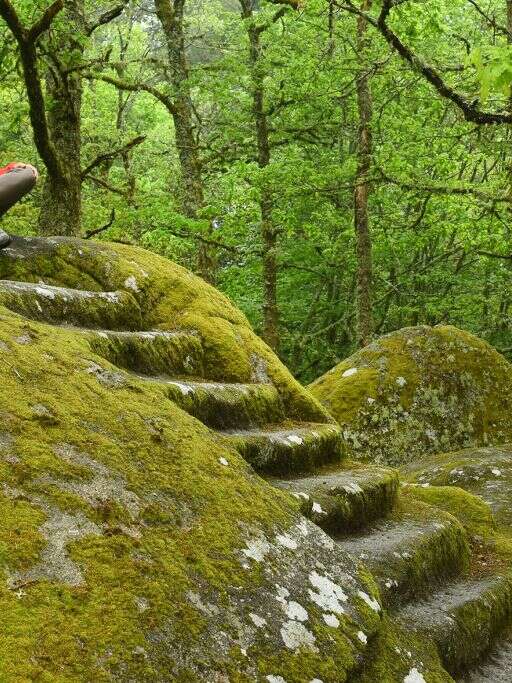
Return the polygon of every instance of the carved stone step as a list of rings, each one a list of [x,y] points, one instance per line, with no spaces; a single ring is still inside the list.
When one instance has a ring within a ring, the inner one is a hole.
[[[273,479],[269,482],[278,487],[291,492],[301,503],[303,514],[330,534],[346,533],[360,529],[385,516],[392,510],[396,502],[398,487],[398,473],[394,470],[370,466],[358,466],[352,469],[326,468],[316,474],[306,477],[297,477],[290,479]]]
[[[138,332],[103,330],[94,331],[88,330],[81,330],[82,334],[88,334],[91,349],[96,353],[118,367],[154,378],[159,375],[176,376],[203,376],[203,351],[199,335],[188,331],[148,331]]]
[[[312,471],[317,467],[329,463],[340,463],[342,459],[342,440],[340,427],[332,424],[298,423],[292,425],[268,425],[265,429],[242,430],[226,430],[218,433],[229,441],[256,470],[263,473],[279,475]]]
[[[347,553],[363,561],[374,575],[380,586],[383,600],[386,605],[391,607],[424,595],[435,586],[467,569],[469,564],[470,553],[464,529],[454,517],[428,505],[405,503],[401,501],[399,510],[388,519],[380,522],[365,533],[339,539],[339,543]]]
[[[0,304],[30,319],[56,324],[67,324],[93,328],[125,329],[132,330],[142,327],[141,312],[138,304],[134,297],[126,291],[106,292],[79,290],[27,282],[15,282],[7,280],[0,280]]]
[[[510,683],[512,680],[512,640],[506,640],[498,645],[487,658],[485,662],[463,677],[458,679],[460,683]]]
[[[282,404],[277,390],[272,384],[247,384],[225,383],[179,379],[154,378],[140,377],[164,386],[170,399],[176,403],[187,412],[197,418],[210,427],[222,430],[238,428],[249,428],[283,420],[284,416]]]
[[[505,575],[476,580],[467,580],[451,584],[434,594],[426,601],[408,605],[398,613],[398,619],[409,629],[434,640],[447,670],[454,675],[470,668],[485,656],[512,623],[512,577]]]

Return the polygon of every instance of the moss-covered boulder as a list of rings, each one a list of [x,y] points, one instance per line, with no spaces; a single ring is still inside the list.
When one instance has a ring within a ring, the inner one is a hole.
[[[417,461],[409,464],[404,470],[405,476],[421,488],[425,497],[438,487],[455,487],[469,492],[479,497],[490,507],[498,524],[512,527],[512,444],[500,446],[465,449],[457,452],[438,454],[427,462]]]
[[[401,464],[425,455],[469,446],[502,443],[512,438],[512,365],[488,344],[473,335],[450,326],[407,328],[387,335],[356,353],[321,377],[310,386],[311,392],[331,413],[342,426],[345,441],[353,456],[394,464]]]
[[[0,680],[7,683],[25,681],[152,681],[266,682],[343,681],[355,669],[382,621],[378,593],[371,576],[324,532],[299,514],[295,498],[260,479],[230,444],[177,404],[162,383],[141,377],[129,367],[126,338],[141,366],[161,363],[163,357],[182,374],[220,382],[272,384],[286,418],[330,423],[327,414],[294,380],[266,346],[254,335],[243,316],[220,294],[183,269],[143,250],[120,245],[98,245],[71,239],[19,240],[0,255],[0,314],[0,574]]]

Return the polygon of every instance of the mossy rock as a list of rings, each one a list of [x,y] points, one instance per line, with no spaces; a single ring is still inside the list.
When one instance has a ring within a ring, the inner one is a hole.
[[[324,405],[342,426],[347,447],[351,456],[395,465],[405,463],[423,456],[460,448],[502,443],[512,439],[512,365],[491,346],[473,335],[450,326],[407,328],[387,335],[351,356],[316,381],[309,387],[314,396]]]
[[[389,608],[423,597],[431,592],[435,587],[460,574],[464,574],[469,568],[470,551],[465,530],[455,517],[429,505],[407,496],[400,498],[398,508],[385,519],[380,521],[366,533],[339,538],[337,541],[346,552],[366,563],[380,586],[383,603]]]
[[[61,683],[74,681],[233,682],[284,680],[288,683],[318,680],[328,683],[343,681],[355,669],[382,621],[378,590],[371,576],[317,527],[302,517],[290,497],[259,478],[239,453],[169,399],[165,389],[114,366],[90,346],[89,334],[26,317],[33,308],[21,315],[0,304],[0,419],[0,611],[2,618],[0,645],[0,680],[10,683],[33,680]],[[131,292],[134,312],[146,330],[190,329],[201,338],[204,368],[212,380],[247,382],[264,373],[277,389],[284,406],[298,417],[330,422],[326,414],[292,378],[266,346],[252,332],[245,319],[225,298],[180,267],[139,249],[66,240],[19,240],[0,256],[0,277],[99,292]],[[15,308],[17,300],[1,300]]]
[[[491,510],[498,525],[512,528],[512,444],[500,446],[466,449],[450,453],[437,454],[427,462],[421,460],[410,464],[404,468],[404,475],[423,489],[421,495],[432,498],[437,487],[454,487],[458,490],[462,489],[478,497],[482,505]],[[459,506],[463,508],[463,500]],[[452,494],[443,498],[453,497]]]

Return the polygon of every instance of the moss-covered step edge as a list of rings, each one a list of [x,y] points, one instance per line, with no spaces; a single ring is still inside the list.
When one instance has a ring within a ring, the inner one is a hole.
[[[38,283],[91,291],[106,292],[123,291],[133,297],[132,318],[124,329],[161,330],[165,331],[188,330],[198,333],[204,352],[204,376],[213,382],[272,383],[278,391],[289,419],[308,422],[333,423],[333,419],[314,397],[297,382],[268,346],[254,334],[245,316],[221,293],[185,269],[167,259],[138,247],[65,237],[45,238],[25,238],[16,236],[9,247],[0,252],[0,279]],[[114,327],[103,319],[99,324],[83,325],[107,329]]]
[[[358,671],[351,675],[349,679],[350,683],[454,683],[454,680],[442,665],[436,646],[431,640],[402,627],[388,615],[384,619],[378,632],[369,642],[367,650]]]
[[[106,327],[112,329],[140,329],[143,324],[139,305],[131,293],[124,291],[92,291],[50,286],[40,283],[15,282],[3,280],[0,284],[0,304],[28,318],[44,322],[79,325],[94,328]]]
[[[260,473],[285,476],[293,473],[310,472],[323,465],[330,463],[341,464],[343,456],[341,433],[339,427],[332,425],[309,423],[288,423],[280,425],[267,425],[262,428],[242,430],[226,430],[218,432],[219,436],[233,447]]]
[[[441,486],[458,487],[478,496],[489,505],[496,519],[497,523],[512,526],[512,507],[510,503],[512,495],[512,444],[466,449],[450,453],[443,453],[432,457],[427,461],[416,461],[403,468],[404,477],[426,489]]]
[[[173,379],[138,376],[142,380],[155,383],[164,389],[166,396],[188,413],[198,419],[211,428],[220,430],[239,429],[246,429],[284,421],[285,417],[282,403],[276,388],[270,384],[258,384],[226,383],[191,380],[187,378]]]
[[[396,502],[399,483],[397,471],[370,465],[366,466],[346,463],[342,468],[329,466],[308,477],[294,477],[290,479],[269,479],[271,484],[289,492],[299,501],[302,513],[330,534],[349,533],[363,528],[390,513]]]
[[[465,530],[454,517],[428,505],[415,501],[400,501],[399,508],[387,519],[378,523],[369,530],[358,535],[338,538],[337,543],[350,555],[364,562],[372,572],[380,587],[383,602],[389,609],[421,597],[446,580],[469,570],[470,551]]]
[[[497,645],[488,656],[485,661],[471,671],[456,679],[461,683],[510,683],[512,680],[512,640],[508,638]]]
[[[155,376],[163,375],[170,376],[189,376],[200,377],[204,376],[204,355],[201,340],[198,334],[191,331],[180,330],[170,331],[160,331],[156,330],[135,332],[131,331],[87,330],[82,329],[78,332],[86,335],[92,351],[119,368],[125,369],[142,375]]]
[[[450,584],[432,595],[428,600],[406,606],[396,615],[400,623],[406,628],[432,639],[436,644],[445,667],[452,675],[456,675],[473,666],[490,651],[498,639],[504,635],[512,622],[512,575],[505,574],[477,579],[469,579]]]

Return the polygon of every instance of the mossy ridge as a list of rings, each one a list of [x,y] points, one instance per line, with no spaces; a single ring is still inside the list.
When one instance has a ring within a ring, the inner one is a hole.
[[[397,615],[403,625],[419,635],[432,639],[436,644],[443,663],[448,672],[455,676],[468,669],[488,654],[498,639],[505,634],[512,621],[512,575],[498,575],[476,581],[470,580],[451,585],[432,595],[430,599],[424,603],[407,606]]]
[[[391,608],[425,596],[436,585],[440,585],[454,576],[466,573],[469,569],[470,549],[465,531],[456,518],[436,508],[408,498],[399,498],[399,504],[394,512],[364,535],[340,537],[338,541],[345,551],[366,563],[378,582],[384,604]]]
[[[285,420],[285,415],[281,400],[277,391],[272,384],[214,384],[206,382],[192,382],[184,379],[180,381],[164,382],[167,394],[175,403],[208,426],[220,430],[227,430],[237,428],[246,429],[275,423]]]
[[[405,463],[423,455],[469,446],[504,442],[512,437],[512,424],[509,417],[512,411],[512,366],[488,344],[473,335],[450,326],[406,328],[383,337],[344,361],[310,385],[311,392],[333,415],[342,426],[349,454],[355,457],[396,465]]]
[[[358,673],[349,678],[349,683],[401,683],[416,672],[423,677],[424,683],[454,683],[454,679],[450,675],[443,667],[434,643],[427,638],[419,636],[408,629],[401,628],[398,623],[387,617],[378,633],[372,640],[362,666]],[[420,680],[416,675],[416,680]]]
[[[461,488],[483,499],[490,507],[498,524],[502,526],[512,527],[512,512],[510,504],[510,498],[512,491],[512,444],[498,446],[466,449],[450,453],[437,454],[426,463],[422,461],[414,462],[404,468],[404,475],[408,480],[426,488],[433,486],[447,486]]]
[[[230,674],[236,664],[241,680],[264,680],[271,668],[297,682],[301,661],[314,673],[316,665],[326,670],[325,683],[344,680],[366,646],[353,636],[361,631],[371,638],[378,630],[381,618],[374,583],[320,529],[302,519],[287,497],[258,478],[237,454],[171,402],[162,401],[162,389],[135,377],[120,375],[91,349],[85,337],[71,330],[29,321],[0,307],[0,353],[6,369],[0,391],[0,408],[4,431],[0,438],[0,556],[4,573],[12,584],[0,583],[0,609],[5,616],[0,644],[0,671],[6,683],[22,680],[135,680],[139,681],[210,680]],[[48,545],[41,531],[50,514],[56,525],[47,530],[66,557],[74,583],[56,579],[53,566],[43,560]],[[323,601],[342,594],[346,596],[338,627],[325,627]],[[320,663],[313,650],[285,646],[280,630],[288,623],[290,633],[311,639],[324,655]],[[63,534],[85,517],[89,524],[78,541],[59,544]],[[268,620],[268,640],[250,617],[250,610]],[[304,631],[294,615],[298,604],[309,613]],[[287,593],[276,593],[277,582]]]
[[[146,332],[136,333],[124,332],[100,331],[93,333],[86,331],[87,337],[92,350],[117,367],[150,376],[185,376],[200,377],[204,375],[204,353],[199,335],[189,332]]]
[[[200,337],[204,354],[204,376],[213,381],[246,383],[270,381],[278,390],[287,415],[292,419],[314,422],[332,422],[332,418],[308,392],[296,381],[268,347],[251,330],[246,318],[222,294],[188,271],[162,257],[139,248],[125,245],[101,243],[61,237],[49,239],[29,238],[14,238],[11,247],[3,251],[0,260],[0,278],[36,282],[43,280],[46,284],[101,291],[125,291],[136,299],[142,313],[142,329],[195,331]]]
[[[266,425],[264,430],[228,430],[220,433],[222,439],[233,446],[259,473],[280,476],[285,476],[293,473],[310,472],[323,465],[331,463],[340,465],[344,457],[340,429],[333,424],[301,423],[286,422],[279,425]]]
[[[91,328],[128,329],[140,329],[142,322],[141,314],[137,302],[131,294],[125,291],[109,292],[96,292],[81,290],[74,290],[29,283],[15,283],[8,281],[0,281],[0,303],[27,318],[40,321],[84,325]]]
[[[471,537],[479,537],[483,539],[488,539],[493,537],[496,530],[496,522],[489,505],[479,498],[458,487],[438,486],[412,486],[407,488],[403,495],[418,499],[432,506],[436,507],[449,513],[459,520]]]
[[[330,534],[348,533],[363,529],[376,520],[386,516],[395,506],[399,484],[397,471],[373,466],[362,466],[358,463],[344,463],[342,468],[330,466],[319,468],[311,477],[296,477],[286,480],[269,480],[272,484],[290,492],[299,502],[302,513]]]

